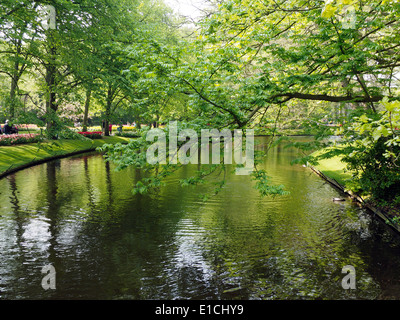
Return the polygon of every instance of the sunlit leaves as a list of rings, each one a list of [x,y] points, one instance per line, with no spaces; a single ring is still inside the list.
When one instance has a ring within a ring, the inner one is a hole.
[[[382,100],[382,104],[386,110],[381,112],[378,119],[369,118],[365,114],[357,118],[358,121],[354,122],[350,129],[359,136],[362,145],[367,148],[372,148],[380,138],[385,138],[385,145],[389,147],[396,146],[400,139],[400,101],[389,101],[387,97]],[[355,150],[349,157],[356,157],[356,151]],[[389,149],[386,153],[387,157],[392,154]]]
[[[334,6],[330,3],[328,3],[324,8],[321,14],[322,17],[325,18],[330,18],[335,15],[336,12],[338,8]]]
[[[396,110],[400,110],[400,101],[392,101],[390,102],[387,97],[385,97],[382,102],[383,105],[387,111],[392,112]]]

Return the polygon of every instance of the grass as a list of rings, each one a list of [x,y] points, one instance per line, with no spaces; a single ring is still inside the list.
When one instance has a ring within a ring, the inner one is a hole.
[[[60,156],[64,156],[78,152],[91,151],[105,144],[127,143],[130,139],[128,138],[111,136],[109,137],[103,137],[102,139],[98,139],[86,141],[76,140],[61,140],[51,141],[39,144],[30,144],[11,146],[0,146],[0,176],[4,174],[8,171],[27,166],[34,163]]]
[[[352,178],[351,172],[346,171],[346,164],[342,162],[340,156],[336,156],[332,158],[319,160],[319,164],[314,166],[314,167],[326,176],[335,180],[341,185],[346,187],[347,182]],[[320,150],[312,154],[316,156],[324,152],[324,150]]]

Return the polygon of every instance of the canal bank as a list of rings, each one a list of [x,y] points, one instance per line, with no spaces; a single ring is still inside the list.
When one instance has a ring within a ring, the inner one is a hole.
[[[350,198],[360,206],[367,209],[385,222],[387,226],[396,232],[400,234],[400,226],[392,222],[392,218],[390,214],[384,210],[380,209],[368,202],[366,198],[359,195],[353,192],[348,188],[346,186],[346,181],[350,180],[352,176],[350,172],[346,171],[346,165],[340,161],[340,157],[337,156],[332,158],[320,160],[318,165],[314,166],[308,165],[309,168],[318,175],[330,184],[339,190],[345,195]],[[314,154],[320,153],[322,151],[319,151]]]
[[[130,138],[111,136],[109,137],[103,137],[102,139],[88,140],[68,140],[64,139],[36,144],[37,143],[11,146],[0,146],[0,179],[10,174],[23,169],[49,161],[92,151],[105,144],[128,143]]]

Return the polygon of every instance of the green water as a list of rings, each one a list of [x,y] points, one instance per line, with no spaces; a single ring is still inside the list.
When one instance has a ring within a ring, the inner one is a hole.
[[[248,176],[229,176],[227,185],[221,193],[204,204],[199,198],[199,189],[180,187],[178,181],[193,172],[194,168],[188,165],[169,179],[166,186],[151,195],[132,195],[131,189],[142,173],[133,169],[115,172],[112,164],[105,163],[100,155],[92,154],[59,160],[27,169],[0,180],[0,299],[396,299],[400,298],[400,240],[378,220],[349,201],[333,202],[331,198],[343,196],[308,169],[301,166],[291,166],[289,162],[297,156],[296,151],[279,146],[271,150],[264,164],[274,183],[284,185],[291,195],[273,198],[260,198]],[[356,290],[344,290],[341,285],[342,267],[352,264],[356,271]],[[42,289],[42,267],[51,263],[56,269],[56,290]],[[201,186],[203,191],[213,186]]]

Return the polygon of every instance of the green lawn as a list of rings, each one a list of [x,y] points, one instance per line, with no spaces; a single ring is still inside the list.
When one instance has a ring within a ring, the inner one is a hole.
[[[98,147],[106,143],[112,144],[121,143],[126,143],[131,139],[122,137],[111,136],[109,137],[104,137],[101,139],[97,139],[88,141],[72,140],[58,140],[39,144],[31,144],[11,146],[0,146],[0,176],[7,171],[28,165],[35,162],[53,158],[57,156],[62,156],[77,152],[94,150]]]
[[[337,181],[341,186],[346,186],[346,181],[352,178],[351,173],[345,170],[346,168],[346,164],[342,162],[340,155],[332,158],[319,160],[319,164],[313,167],[323,173],[324,175]],[[312,155],[317,155],[323,153],[323,149],[322,151],[317,151]]]

